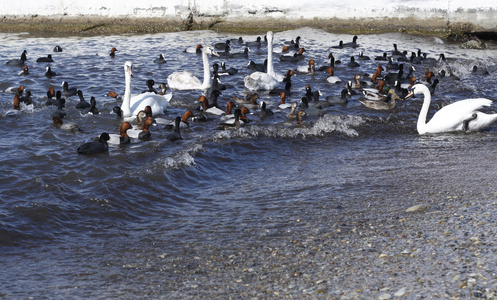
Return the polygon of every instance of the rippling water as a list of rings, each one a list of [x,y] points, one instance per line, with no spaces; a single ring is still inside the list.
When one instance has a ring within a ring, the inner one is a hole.
[[[163,257],[209,256],[228,245],[269,245],[285,231],[290,221],[303,215],[309,216],[305,231],[321,227],[312,217],[351,213],[387,202],[399,202],[400,208],[416,201],[431,201],[447,192],[463,193],[469,197],[490,197],[495,175],[495,126],[479,133],[418,136],[415,123],[422,102],[419,97],[398,104],[393,111],[373,111],[362,106],[354,95],[347,106],[331,106],[321,118],[307,116],[302,126],[287,123],[284,112],[277,111],[274,117],[260,120],[255,109],[250,116],[251,124],[236,131],[218,131],[216,116],[204,124],[194,124],[182,133],[183,140],[173,143],[166,140],[167,131],[160,126],[152,127],[153,140],[146,142],[135,141],[124,147],[111,146],[108,154],[85,156],[76,154],[78,146],[104,132],[117,133],[121,121],[110,111],[121,102],[105,96],[111,90],[124,94],[123,63],[130,59],[134,64],[133,93],[144,91],[147,78],[161,83],[174,70],[190,70],[202,76],[201,56],[182,52],[188,46],[212,44],[236,37],[209,31],[144,35],[43,37],[26,34],[1,34],[0,113],[1,186],[0,191],[0,297],[21,298],[32,296],[61,299],[66,295],[85,297],[143,297],[147,294],[171,295],[172,291],[157,289],[159,281],[184,282],[182,275],[163,271]],[[452,101],[469,97],[493,98],[496,93],[496,46],[490,42],[488,50],[464,50],[439,38],[392,33],[359,36],[359,48],[332,49],[340,40],[349,41],[353,36],[305,28],[275,34],[275,52],[288,41],[300,35],[306,58],[298,63],[279,62],[278,53],[274,60],[276,71],[282,74],[314,57],[318,66],[325,65],[330,51],[343,62],[334,72],[343,79],[350,81],[355,73],[373,73],[379,63],[373,60],[359,62],[362,66],[353,70],[344,66],[350,57],[361,52],[372,57],[391,51],[394,43],[410,53],[419,49],[436,59],[440,53],[457,60],[448,62],[457,79],[440,79],[430,112]],[[82,90],[87,98],[96,97],[100,115],[81,114],[75,107],[78,97],[67,98],[65,120],[77,123],[83,131],[72,133],[53,127],[50,116],[56,107],[44,106],[46,91],[51,86],[60,91],[62,80]],[[243,78],[251,72],[246,66],[250,59],[261,64],[266,56],[266,46],[250,49],[249,58],[227,59],[227,66],[239,69],[238,75],[221,78],[228,87],[218,100],[223,107],[233,96],[245,97]],[[298,74],[292,78],[293,93],[287,101],[297,101],[303,96],[306,82],[324,95],[340,94],[342,86],[326,83],[326,72],[313,75]],[[175,92],[164,118],[172,119],[189,108],[197,112],[199,91]],[[34,107],[24,107],[16,117],[6,115],[12,107],[13,94],[8,89],[22,84],[34,94]],[[28,52],[30,76],[18,76],[19,68],[4,65],[7,60],[18,57],[25,48]],[[428,66],[436,72],[439,66],[418,63],[415,74],[420,79]],[[260,93],[271,109],[275,110],[280,98]],[[470,73],[473,65],[489,69],[490,75],[477,76]],[[52,54],[54,63],[35,63],[36,58]],[[47,65],[60,74],[50,79],[43,76]],[[162,52],[168,62],[160,66],[152,62]],[[111,47],[118,48],[117,56],[111,59],[108,54]],[[51,53],[56,44],[65,50],[60,53]],[[244,47],[234,44],[233,51],[242,51]],[[256,36],[242,36],[247,41],[255,40]],[[210,58],[210,64],[224,59]]]

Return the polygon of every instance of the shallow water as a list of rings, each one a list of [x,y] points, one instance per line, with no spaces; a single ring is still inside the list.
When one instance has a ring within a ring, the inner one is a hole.
[[[218,119],[214,116],[205,124],[192,123],[191,128],[182,132],[183,140],[173,143],[164,139],[168,132],[159,125],[151,128],[153,139],[147,142],[134,141],[123,147],[111,146],[108,154],[84,156],[75,153],[78,146],[104,132],[117,133],[121,121],[110,111],[121,102],[105,96],[111,90],[124,94],[123,63],[130,59],[134,64],[133,93],[145,90],[145,80],[152,78],[159,84],[174,70],[190,70],[202,76],[201,56],[182,52],[188,46],[212,44],[236,37],[209,31],[145,35],[37,37],[26,34],[2,34],[1,61],[17,58],[25,48],[28,52],[30,76],[18,76],[20,69],[1,64],[0,87],[0,139],[1,179],[0,198],[0,298],[64,298],[68,295],[76,297],[142,298],[149,294],[180,299],[190,280],[203,281],[209,287],[209,274],[196,274],[195,278],[173,270],[174,261],[196,261],[230,252],[268,247],[290,237],[292,231],[311,232],[325,226],[320,220],[340,214],[352,214],[388,203],[396,203],[400,211],[419,202],[436,202],[437,197],[462,194],[469,199],[493,197],[496,124],[480,133],[418,136],[415,123],[422,103],[420,97],[400,102],[393,111],[373,111],[359,104],[360,96],[353,96],[347,106],[331,106],[321,118],[306,116],[303,125],[288,123],[285,112],[275,111],[280,97],[259,93],[276,115],[260,121],[257,110],[252,110],[251,123],[236,131],[217,131]],[[334,73],[349,81],[355,73],[373,73],[379,62],[362,60],[359,69],[349,70],[344,64],[360,51],[372,57],[391,51],[395,42],[400,50],[415,51],[419,48],[433,59],[441,53],[457,60],[448,64],[458,79],[441,79],[433,99],[430,115],[439,107],[456,100],[471,97],[495,98],[496,45],[489,41],[489,50],[466,50],[437,38],[396,33],[359,36],[360,48],[332,49],[340,40],[349,41],[351,36],[304,28],[275,34],[275,51],[281,48],[284,42],[300,36],[306,59],[296,64],[279,61],[277,53],[274,60],[275,70],[282,74],[314,57],[318,66],[325,65],[330,51],[343,62]],[[95,96],[101,113],[96,115],[83,114],[74,108],[78,97],[67,98],[65,120],[79,124],[82,132],[70,133],[52,126],[50,115],[56,107],[44,105],[48,86],[60,90],[62,80],[82,90],[86,99]],[[266,58],[266,46],[250,49],[249,59],[227,59],[227,66],[239,69],[238,75],[221,77],[227,87],[218,102],[223,106],[234,96],[245,97],[243,78],[251,72],[246,66],[250,59],[260,64]],[[287,101],[300,101],[306,82],[324,95],[339,94],[343,86],[326,83],[326,72],[313,75],[298,74],[292,78],[293,93]],[[199,91],[175,91],[164,118],[171,119],[190,108],[197,114]],[[22,84],[34,94],[34,107],[25,107],[15,118],[6,114],[12,107],[13,95],[7,90]],[[49,79],[44,76],[46,63],[35,63],[36,58],[51,53],[56,62],[48,64],[60,75]],[[418,64],[414,75],[421,78],[427,66],[437,72],[440,65]],[[489,69],[490,75],[476,76],[470,73],[473,64]],[[168,62],[161,66],[151,62],[162,52]],[[109,58],[110,47],[118,48],[116,58]],[[60,53],[52,53],[55,44],[65,49]],[[243,46],[234,45],[233,52],[243,51]],[[242,36],[247,41],[255,40],[256,36]],[[224,59],[210,58],[210,64]]]

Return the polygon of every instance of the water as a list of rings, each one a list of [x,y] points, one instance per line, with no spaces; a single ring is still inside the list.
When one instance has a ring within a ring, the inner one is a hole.
[[[201,56],[181,52],[188,46],[212,44],[236,37],[209,31],[143,35],[46,37],[27,34],[2,34],[1,61],[17,58],[24,49],[28,50],[30,76],[18,76],[19,68],[1,65],[0,90],[1,187],[0,192],[0,298],[58,298],[75,297],[141,298],[149,296],[168,298],[195,297],[197,292],[205,298],[241,292],[234,286],[225,286],[241,269],[224,273],[194,272],[202,262],[213,261],[225,266],[235,255],[261,261],[270,259],[266,251],[298,236],[306,236],[335,225],[334,219],[352,218],[376,207],[370,218],[390,216],[420,202],[436,203],[439,198],[454,197],[493,199],[495,172],[495,125],[480,133],[418,136],[415,123],[422,102],[419,97],[398,104],[393,111],[373,111],[362,106],[355,95],[346,106],[331,106],[321,118],[307,116],[302,126],[287,123],[285,112],[276,112],[275,117],[259,120],[256,109],[250,116],[251,124],[236,131],[218,131],[216,116],[204,124],[192,124],[190,129],[183,132],[183,140],[173,143],[165,139],[167,131],[160,126],[152,127],[153,140],[146,142],[135,141],[124,147],[111,146],[108,154],[87,157],[75,153],[78,146],[104,132],[117,133],[121,121],[111,111],[119,102],[105,95],[111,90],[124,94],[123,63],[130,59],[134,64],[133,93],[145,90],[145,80],[152,78],[159,84],[174,70],[190,70],[202,76]],[[362,51],[372,58],[392,49],[395,42],[401,50],[415,51],[419,48],[435,59],[441,53],[458,60],[449,64],[459,80],[442,79],[433,98],[430,115],[439,107],[456,100],[471,97],[495,98],[496,45],[490,41],[488,50],[460,50],[458,46],[433,37],[391,33],[359,36],[359,49],[330,49],[341,40],[350,41],[352,36],[305,28],[275,34],[275,51],[283,47],[283,42],[301,36],[306,59],[296,64],[274,60],[276,72],[283,73],[314,58],[318,66],[325,65],[330,51],[343,62],[334,73],[349,81],[355,73],[373,73],[379,63],[375,61],[360,61],[361,67],[353,71],[344,66],[350,56]],[[52,126],[50,115],[56,108],[44,105],[46,92],[51,85],[58,91],[63,80],[83,91],[87,100],[96,96],[100,115],[84,115],[74,108],[79,98],[71,96],[66,102],[67,120],[79,124],[82,132],[70,133]],[[251,72],[245,67],[250,59],[261,64],[267,52],[264,47],[250,49],[249,59],[228,59],[227,66],[239,69],[238,75],[222,78],[222,83],[228,85],[218,101],[223,106],[234,96],[245,97],[243,78]],[[326,72],[313,75],[299,74],[292,78],[293,93],[287,101],[299,101],[307,82],[324,95],[339,94],[342,86],[326,83]],[[197,114],[199,91],[176,92],[164,118],[172,119],[190,108]],[[13,95],[7,90],[22,84],[34,94],[35,107],[24,107],[19,115],[12,117],[5,114],[12,108]],[[36,58],[51,53],[55,61],[48,65],[60,75],[49,79],[44,76],[46,63],[35,63]],[[275,111],[280,98],[261,93],[261,97]],[[470,71],[473,65],[489,69],[489,76],[474,76]],[[162,52],[168,62],[162,66],[151,62]],[[260,281],[245,281],[247,288],[257,291]],[[420,79],[426,67],[436,67],[418,64],[415,74]],[[111,59],[108,54],[111,47],[118,48],[117,56]],[[61,54],[51,52],[56,44],[65,49]],[[194,282],[202,286],[202,292],[195,291]],[[256,36],[242,36],[247,41],[255,40]],[[220,58],[211,58],[209,63],[222,62]],[[235,45],[233,51],[242,51],[243,47]]]

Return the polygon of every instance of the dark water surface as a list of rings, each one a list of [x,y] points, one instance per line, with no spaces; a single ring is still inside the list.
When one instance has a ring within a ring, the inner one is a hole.
[[[124,147],[111,146],[108,154],[85,156],[76,154],[78,146],[104,132],[117,133],[121,122],[111,110],[121,102],[106,96],[110,89],[124,95],[124,61],[134,62],[133,94],[144,90],[147,78],[164,83],[170,72],[189,69],[202,77],[201,56],[182,52],[185,48],[199,44],[207,45],[239,37],[205,31],[147,35],[36,37],[26,34],[0,34],[3,42],[0,46],[0,158],[1,162],[0,183],[0,298],[80,298],[143,298],[150,294],[166,298],[180,298],[192,278],[178,270],[225,251],[257,253],[258,249],[292,237],[292,231],[313,232],[326,225],[321,220],[344,214],[363,213],[370,208],[392,203],[401,211],[420,202],[436,202],[436,198],[456,195],[468,198],[494,199],[496,125],[480,133],[418,136],[416,122],[422,100],[418,97],[398,104],[393,111],[373,111],[359,104],[360,96],[353,96],[347,106],[331,106],[323,117],[307,116],[301,126],[287,122],[284,112],[276,111],[280,97],[259,93],[276,115],[263,121],[259,119],[257,110],[252,110],[251,124],[236,131],[217,131],[218,116],[203,124],[192,123],[191,128],[183,132],[183,140],[173,143],[164,139],[168,132],[161,125],[152,127],[153,140],[146,142],[135,141]],[[455,76],[440,79],[429,114],[445,104],[468,97],[485,97],[493,100],[496,93],[496,46],[490,41],[488,50],[466,50],[437,38],[394,33],[359,36],[359,48],[331,49],[340,40],[349,41],[353,37],[305,28],[275,34],[275,52],[287,41],[300,36],[306,59],[297,63],[280,62],[276,53],[274,61],[276,72],[282,74],[314,57],[318,66],[325,65],[330,52],[343,63],[335,69],[335,75],[350,81],[355,73],[373,73],[380,62],[359,60],[360,68],[350,69],[345,66],[351,55],[357,56],[360,50],[370,57],[392,52],[394,42],[409,53],[420,49],[436,60],[441,52],[455,60],[446,65],[423,63],[415,65],[417,78],[422,78],[426,67],[436,72],[449,67]],[[44,105],[47,89],[51,86],[60,91],[62,80],[84,91],[86,100],[95,95],[101,114],[95,115],[83,114],[74,108],[78,96],[67,99],[65,121],[77,123],[83,130],[77,133],[67,132],[52,125],[50,116],[56,107]],[[243,78],[251,72],[246,66],[250,59],[260,64],[266,57],[266,48],[250,48],[249,58],[228,59],[210,58],[210,63],[225,61],[239,70],[238,75],[222,77],[222,83],[228,85],[218,101],[224,107],[233,96],[245,97]],[[287,102],[300,101],[306,82],[324,95],[339,95],[343,85],[327,84],[325,71],[314,75],[298,74],[292,78],[293,93]],[[163,118],[171,119],[189,109],[197,113],[199,91],[173,92],[173,99]],[[8,89],[22,84],[34,94],[34,107],[25,107],[14,117],[8,115],[14,96]],[[19,76],[20,68],[4,65],[7,60],[19,57],[24,48],[28,52],[30,76]],[[490,75],[471,74],[473,65],[489,69]],[[61,75],[49,79],[43,76],[47,65]],[[36,58],[52,54],[54,63],[35,63]],[[152,62],[162,52],[168,62],[162,66]],[[209,273],[194,275],[208,284]],[[116,58],[109,58],[110,47],[118,48]],[[60,53],[51,52],[57,44],[65,50]],[[243,51],[243,46],[233,44],[233,52]],[[242,36],[247,41],[255,40],[256,36]],[[177,267],[175,261],[190,261]]]

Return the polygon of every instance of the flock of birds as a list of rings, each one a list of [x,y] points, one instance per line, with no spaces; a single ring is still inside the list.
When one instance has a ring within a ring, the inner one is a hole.
[[[426,121],[431,101],[440,77],[454,76],[447,66],[447,59],[442,53],[438,59],[430,58],[419,51],[408,56],[407,51],[399,51],[396,44],[391,52],[371,58],[360,52],[357,57],[351,56],[349,62],[339,62],[330,52],[327,65],[317,67],[314,59],[305,59],[305,48],[301,47],[300,37],[286,43],[280,52],[273,49],[274,35],[270,30],[263,39],[259,37],[256,41],[244,42],[242,38],[228,40],[209,46],[198,45],[184,51],[202,55],[203,71],[202,80],[189,70],[172,72],[167,78],[167,83],[161,83],[158,91],[153,80],[147,80],[147,90],[132,96],[133,63],[127,60],[124,65],[125,89],[121,106],[115,106],[113,112],[123,119],[119,134],[102,133],[97,140],[82,144],[76,151],[82,154],[94,154],[108,151],[108,144],[127,144],[133,139],[151,139],[149,127],[154,124],[160,124],[173,131],[166,138],[171,141],[182,139],[180,130],[188,128],[190,120],[201,122],[212,116],[219,116],[218,129],[237,129],[250,122],[249,112],[258,110],[260,118],[272,117],[275,113],[268,108],[266,101],[260,100],[259,93],[279,96],[278,112],[289,110],[285,118],[300,125],[305,115],[322,115],[325,108],[335,105],[346,105],[349,98],[359,94],[361,103],[369,109],[390,110],[395,108],[397,100],[404,100],[416,95],[423,95],[424,101],[418,118],[417,129],[419,134],[461,131],[477,131],[490,125],[497,120],[497,114],[487,114],[480,111],[483,107],[492,105],[492,100],[480,98],[460,100],[439,109],[428,122]],[[233,97],[226,105],[226,110],[220,107],[217,100],[221,90],[226,89],[219,78],[239,73],[237,69],[227,68],[224,62],[210,66],[209,57],[248,59],[249,47],[260,47],[267,44],[267,59],[261,65],[251,61],[246,66],[253,71],[243,79],[247,97]],[[62,84],[62,91],[55,91],[51,86],[47,92],[46,105],[58,106],[52,115],[54,125],[67,130],[79,130],[75,124],[63,121],[65,114],[65,97],[78,96],[80,100],[76,108],[91,114],[98,114],[95,97],[87,103],[81,90],[71,88],[65,80]],[[308,83],[304,94],[298,102],[286,103],[286,97],[292,93],[292,77],[296,74],[310,74],[327,73],[327,83],[344,85],[340,95],[323,97],[319,90],[313,91]],[[157,116],[165,112],[173,96],[173,92],[180,90],[199,90],[201,94],[198,99],[199,109],[196,115],[189,109],[171,123]],[[372,74],[358,72],[351,80],[343,80],[333,72],[339,64],[353,70],[360,66],[358,61],[373,60],[379,64]],[[32,105],[32,95],[21,86],[14,90],[14,108],[7,115],[17,115],[21,104]],[[27,64],[27,51],[23,51],[19,59],[8,60],[7,65],[23,68],[19,75],[29,75]],[[294,67],[283,74],[275,71],[273,60],[278,52],[280,61],[294,63]],[[353,41],[346,43],[342,41],[331,49],[359,48],[355,35]],[[425,67],[423,78],[416,78],[414,73],[417,66]],[[245,45],[245,50],[241,52],[232,52],[231,44]],[[161,54],[153,63],[163,64],[167,62],[165,56]],[[37,58],[37,62],[53,62],[52,56]],[[58,75],[47,66],[45,76],[50,77]],[[485,74],[486,70],[480,70],[475,66],[473,70],[474,74]],[[110,57],[116,56],[117,48],[111,48]],[[438,67],[437,75],[429,68],[434,66]],[[110,91],[109,96],[118,98],[117,93]],[[58,45],[53,52],[62,52]],[[307,61],[305,65],[298,64]]]

